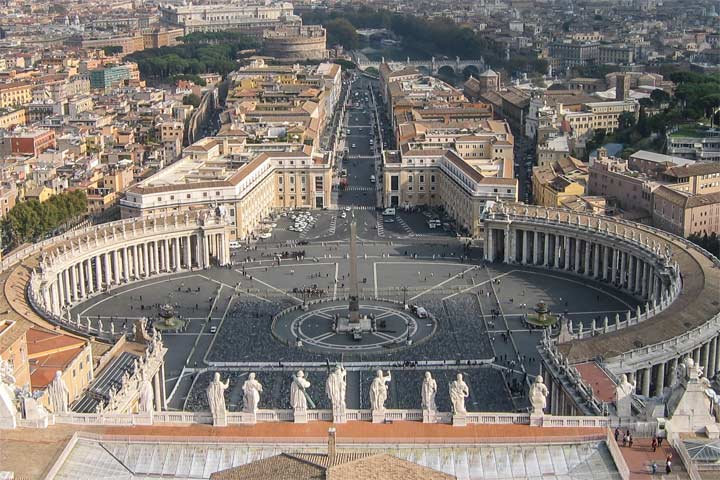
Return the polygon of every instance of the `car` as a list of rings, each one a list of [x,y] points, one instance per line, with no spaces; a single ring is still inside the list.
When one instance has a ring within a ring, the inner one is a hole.
[[[259,238],[263,239],[267,239],[272,237],[272,234],[269,232],[264,232],[259,235]]]
[[[236,241],[230,241],[229,244],[229,248],[234,249],[240,248],[240,242]]]
[[[348,217],[347,216],[346,212],[342,211],[344,212],[341,212],[340,217],[344,219],[344,218]]]
[[[353,143],[351,146],[352,148],[356,148],[356,144]]]
[[[386,208],[382,213],[383,216],[395,216],[396,212],[395,208]]]
[[[349,206],[347,206],[345,207],[344,208],[345,211],[350,211],[351,209],[351,207]]]
[[[211,326],[209,331],[210,331],[211,334],[215,334],[217,331],[217,326]]]

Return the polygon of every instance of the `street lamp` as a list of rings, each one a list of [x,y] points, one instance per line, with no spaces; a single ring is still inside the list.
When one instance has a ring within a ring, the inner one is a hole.
[[[406,303],[407,291],[407,286],[403,286],[402,288],[403,294],[403,306],[404,310],[407,310],[408,308],[407,301]]]

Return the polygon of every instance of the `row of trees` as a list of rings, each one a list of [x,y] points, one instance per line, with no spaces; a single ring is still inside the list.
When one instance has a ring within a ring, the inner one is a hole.
[[[546,73],[547,61],[539,59],[531,52],[515,52],[510,60],[506,60],[503,46],[465,26],[460,25],[447,18],[426,18],[363,6],[355,9],[349,9],[309,10],[302,13],[304,24],[322,24],[327,30],[329,44],[340,44],[349,49],[353,49],[360,46],[356,28],[382,28],[390,30],[402,39],[403,45],[408,49],[453,57],[476,58],[483,56],[487,63],[496,68],[503,68],[511,72],[520,71],[531,73],[536,72]]]
[[[3,219],[0,225],[4,245],[10,248],[14,248],[28,241],[37,241],[56,231],[60,227],[73,220],[78,219],[87,213],[87,198],[84,191],[77,190],[62,193],[51,197],[46,201],[41,203],[33,199],[16,204]]]
[[[143,77],[164,81],[172,77],[180,75],[196,75],[202,73],[215,72],[224,75],[237,68],[236,60],[240,51],[258,47],[257,40],[240,34],[236,32],[214,32],[210,33],[195,33],[182,37],[184,44],[176,46],[148,49],[130,54],[126,59],[137,63]]]
[[[663,149],[668,128],[686,123],[694,123],[700,121],[708,121],[713,115],[715,124],[720,120],[717,111],[720,107],[720,74],[701,74],[690,72],[675,72],[670,75],[670,79],[677,85],[673,96],[659,89],[652,91],[650,97],[639,100],[640,108],[637,120],[631,113],[625,113],[620,116],[618,129],[611,135],[606,134],[604,129],[595,130],[593,138],[586,145],[587,153],[606,143],[621,143],[625,145],[622,156],[626,157],[642,148]]]

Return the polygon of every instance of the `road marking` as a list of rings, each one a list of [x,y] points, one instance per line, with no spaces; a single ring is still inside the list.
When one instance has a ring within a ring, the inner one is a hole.
[[[373,268],[374,288],[374,297],[377,298],[378,296],[378,291],[377,272],[377,263],[379,262],[373,262]]]
[[[322,341],[335,335],[335,332],[327,332],[315,337],[307,338],[305,340],[313,343],[322,342]]]
[[[335,266],[334,282],[333,293],[333,300],[336,300],[337,298],[338,276],[339,274],[339,263],[337,262],[336,261]]]
[[[477,268],[477,267],[473,265],[469,268],[445,280],[440,283],[433,286],[418,294],[414,296],[409,299],[411,301],[422,296],[439,287],[451,281],[456,279],[461,276]]]
[[[510,274],[517,270],[512,270],[510,271],[491,278],[480,283],[474,285],[455,293],[445,297],[441,300],[446,300],[460,294],[463,294],[476,288],[487,284],[493,280],[501,278]]]
[[[274,290],[287,296],[302,304],[303,302],[302,300],[297,297],[286,292],[258,279],[259,278],[254,278],[254,280],[270,289]],[[236,272],[241,273],[243,272],[236,270],[235,269]]]

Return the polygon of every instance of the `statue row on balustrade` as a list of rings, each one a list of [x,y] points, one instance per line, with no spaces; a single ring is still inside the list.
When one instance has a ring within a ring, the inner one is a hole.
[[[346,407],[346,369],[339,363],[329,372],[325,386],[325,392],[331,404],[335,421],[344,422]],[[306,418],[308,408],[315,408],[315,404],[307,391],[311,384],[301,369],[292,376],[290,391],[290,404],[294,412],[296,420]],[[384,421],[385,403],[388,397],[389,384],[392,379],[390,372],[386,373],[378,369],[369,389],[369,399],[374,420],[377,415]],[[227,413],[225,402],[224,393],[229,386],[229,381],[222,381],[219,373],[215,373],[214,378],[207,389],[207,396],[210,409],[216,424],[226,424],[225,418]],[[471,390],[459,372],[455,379],[449,383],[448,390],[454,416],[465,416],[467,412],[465,402]],[[264,386],[257,380],[255,373],[250,373],[242,388],[243,394],[243,413],[257,415],[260,398]],[[432,419],[437,412],[435,399],[438,389],[437,383],[429,371],[425,373],[421,389],[421,406],[425,419]],[[537,376],[530,389],[530,400],[533,414],[542,414],[545,407],[548,391],[541,376]]]

